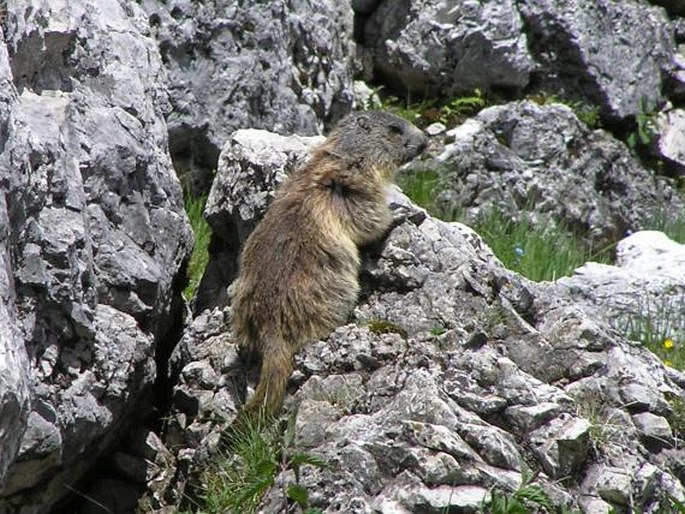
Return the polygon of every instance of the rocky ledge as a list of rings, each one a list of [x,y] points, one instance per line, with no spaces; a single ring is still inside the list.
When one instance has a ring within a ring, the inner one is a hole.
[[[446,209],[462,207],[469,223],[487,209],[576,229],[591,248],[618,243],[615,265],[587,263],[570,277],[535,284],[504,268],[478,235],[466,226],[437,220],[393,191],[395,226],[385,241],[364,250],[363,293],[349,323],[301,351],[290,384],[288,406],[295,414],[296,446],[327,461],[326,468],[304,466],[300,478],[312,506],[326,512],[474,512],[492,491],[514,491],[531,473],[556,506],[589,512],[664,512],[672,499],[685,502],[685,377],[634,341],[636,320],[647,312],[654,323],[666,323],[676,344],[685,341],[683,246],[647,228],[656,212],[674,221],[685,209],[677,183],[685,168],[685,70],[683,5],[680,1],[550,0],[475,2],[468,0],[320,0],[227,2],[90,0],[8,0],[0,5],[0,514],[64,512],[175,512],[197,493],[198,477],[214,456],[220,431],[230,423],[254,381],[237,356],[228,291],[241,244],[261,217],[276,188],[326,130],[352,108],[374,103],[375,91],[452,106],[461,94],[485,97],[494,105],[433,139],[433,156],[411,168],[435,171],[445,187],[436,201]],[[209,264],[192,307],[180,296],[193,237],[184,211],[179,175],[190,191],[210,194],[206,214],[213,230]],[[281,488],[275,487],[264,496],[263,512],[282,512]],[[591,107],[593,127],[578,119],[579,106]],[[288,471],[277,482],[293,480]]]

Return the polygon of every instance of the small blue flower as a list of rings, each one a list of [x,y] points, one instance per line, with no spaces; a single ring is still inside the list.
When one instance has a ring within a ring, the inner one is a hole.
[[[514,249],[514,252],[517,257],[522,257],[524,254],[525,253],[523,249],[520,245],[516,245]]]

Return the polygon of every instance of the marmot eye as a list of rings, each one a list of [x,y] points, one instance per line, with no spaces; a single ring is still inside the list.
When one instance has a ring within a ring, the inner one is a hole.
[[[404,132],[403,127],[397,124],[390,124],[388,128],[390,133],[395,134],[403,134]]]

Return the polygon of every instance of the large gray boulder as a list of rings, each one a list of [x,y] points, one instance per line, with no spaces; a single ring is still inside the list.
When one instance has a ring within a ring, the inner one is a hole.
[[[449,133],[454,139],[436,159],[417,166],[438,171],[440,178],[440,190],[436,202],[438,210],[447,213],[463,209],[467,220],[474,221],[495,208],[513,219],[527,215],[534,224],[559,223],[581,235],[596,250],[605,248],[623,238],[627,231],[635,231],[645,228],[667,207],[669,212],[682,212],[685,207],[680,196],[668,180],[643,167],[627,146],[601,130],[591,130],[577,119],[572,110],[561,104],[539,105],[528,100],[487,108]]]
[[[30,390],[28,358],[16,326],[16,313],[14,312],[13,297],[6,294],[11,292],[10,287],[10,281],[3,266],[3,271],[0,277],[0,287],[2,291],[2,303],[0,303],[0,432],[3,436],[0,446],[0,483],[4,481],[7,470],[16,457],[27,423],[30,407],[29,400]],[[5,266],[9,261],[9,254],[6,247],[2,249],[2,261]]]
[[[120,1],[52,1],[48,2],[9,2],[5,36],[0,46],[0,124],[2,128],[0,140],[0,270],[0,400],[2,431],[0,461],[0,512],[48,512],[136,419],[142,393],[152,386],[156,374],[155,353],[179,315],[180,283],[177,275],[190,250],[193,238],[183,209],[180,186],[170,163],[164,117],[169,108],[162,64],[155,42],[145,35],[148,20],[138,5]],[[30,384],[31,412],[27,414],[26,383]],[[15,457],[18,437],[22,439]]]
[[[473,92],[475,88],[490,89],[494,87],[521,91],[528,83],[529,75],[533,68],[533,61],[527,49],[527,42],[522,20],[512,0],[484,3],[467,0],[433,0],[425,1],[406,0],[402,1],[383,1],[365,23],[363,44],[368,62],[367,73],[397,92],[448,98]]]
[[[547,490],[556,505],[589,511],[631,504],[651,513],[664,506],[667,496],[685,500],[684,451],[678,444],[672,399],[685,400],[685,384],[647,350],[628,341],[597,314],[575,303],[567,291],[529,281],[503,268],[478,235],[462,224],[440,222],[394,194],[393,203],[398,223],[383,243],[365,253],[362,297],[348,324],[335,330],[327,339],[310,344],[298,354],[287,405],[297,408],[297,447],[324,458],[327,468],[302,467],[300,481],[310,494],[311,506],[327,512],[413,512],[450,510],[476,512],[493,487],[511,491],[520,485],[526,466],[540,471],[536,481]],[[245,393],[246,376],[230,327],[231,307],[205,310],[192,321],[172,358],[172,370],[177,377],[165,440],[181,469],[175,487],[182,487],[204,470],[222,431],[234,417]],[[228,219],[241,219],[246,227],[253,226],[273,192],[274,177],[288,171],[295,155],[288,154],[266,164],[260,151],[248,153],[249,141],[265,141],[265,133],[241,133],[240,157],[223,168],[249,178],[257,168],[267,180],[262,188],[252,179],[250,196],[215,195],[213,206],[222,205]],[[281,512],[284,504],[280,484],[266,495],[262,512]],[[278,478],[286,483],[295,479],[286,472]]]
[[[602,117],[609,122],[618,122],[642,112],[653,112],[664,99],[664,76],[673,71],[675,47],[672,25],[664,9],[645,2],[628,2],[613,0],[547,0],[484,2],[465,0],[385,0],[363,19],[363,59],[366,77],[372,77],[399,94],[447,100],[472,93],[475,88],[500,91],[534,90],[580,100],[599,107]]]
[[[25,431],[30,407],[29,400],[30,388],[28,357],[23,339],[18,329],[16,306],[17,297],[12,274],[10,215],[7,204],[5,187],[0,184],[0,431],[3,435],[0,439],[0,484],[4,482],[6,471],[15,458]],[[0,44],[0,154],[4,148],[10,117],[11,106],[17,103],[17,93],[12,84],[10,64],[6,46]],[[8,170],[0,169],[0,177],[4,178]]]
[[[540,87],[547,91],[587,100],[601,108],[602,115],[609,120],[617,121],[641,112],[652,112],[664,98],[662,88],[662,72],[671,69],[675,45],[670,22],[665,11],[646,2],[628,2],[612,0],[528,0],[517,5],[527,28],[530,49],[538,65],[535,78]]]
[[[319,133],[325,124],[332,124],[349,111],[353,101],[352,79],[354,54],[353,31],[353,13],[350,1],[334,2],[323,0],[220,2],[197,2],[186,0],[167,2],[146,0],[141,3],[148,14],[152,33],[157,39],[170,82],[170,95],[173,111],[168,120],[172,156],[178,171],[194,173],[191,179],[204,191],[208,190],[222,145],[233,131],[240,128],[260,128],[283,134],[313,135]]]

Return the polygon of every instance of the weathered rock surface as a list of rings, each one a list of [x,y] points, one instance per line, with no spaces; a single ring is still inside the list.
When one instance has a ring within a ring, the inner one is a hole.
[[[449,98],[471,92],[476,88],[490,89],[495,87],[519,90],[527,85],[533,66],[533,61],[527,50],[527,42],[522,21],[513,0],[481,3],[467,0],[449,1],[444,0],[412,1],[408,0],[403,2],[383,1],[366,22],[363,43],[371,69],[366,71],[398,92]]]
[[[679,44],[678,49],[674,56],[672,69],[668,71],[665,80],[666,91],[670,100],[676,102],[680,105],[685,98],[685,56],[682,52],[682,44]],[[674,21],[674,30],[676,34],[676,42],[682,43],[684,39],[685,29],[685,19],[679,18]]]
[[[602,116],[609,121],[619,121],[642,112],[653,112],[664,99],[663,76],[673,70],[675,45],[671,23],[664,9],[642,2],[624,2],[612,0],[571,1],[547,0],[488,2],[473,2],[468,0],[383,1],[365,20],[362,44],[366,75],[382,82],[399,93],[441,98],[445,100],[472,92],[475,88],[517,91],[529,88],[585,101],[600,108]],[[674,13],[676,2],[666,2]]]
[[[682,22],[643,2],[534,0],[523,2],[325,0],[255,2],[10,0],[0,39],[0,514],[48,512],[74,487],[114,511],[174,511],[195,482],[250,387],[230,330],[227,286],[234,275],[238,249],[267,207],[276,186],[318,140],[235,128],[266,128],[279,133],[315,134],[344,114],[355,100],[351,81],[357,61],[353,32],[363,39],[365,65],[399,91],[454,96],[474,89],[545,90],[597,103],[607,121],[623,120],[671,99],[685,98],[680,56],[671,70],[674,28],[682,40]],[[674,402],[685,398],[685,377],[621,335],[621,321],[654,300],[679,313],[683,300],[682,246],[637,234],[621,243],[617,267],[584,266],[574,277],[552,284],[533,284],[504,269],[477,235],[464,226],[437,221],[393,193],[396,226],[386,241],[364,252],[363,295],[348,324],[300,352],[290,386],[289,407],[297,406],[298,445],[332,464],[324,469],[303,468],[302,480],[316,508],[342,512],[475,511],[493,487],[515,490],[527,466],[540,471],[538,481],[559,505],[591,511],[628,510],[657,513],[669,495],[683,501],[685,478],[682,421],[675,418]],[[445,206],[466,205],[472,218],[492,206],[515,216],[526,206],[541,224],[547,217],[584,233],[596,248],[643,227],[658,207],[681,213],[684,205],[666,179],[656,178],[605,132],[587,130],[567,108],[522,102],[488,109],[447,136],[456,138],[436,162],[450,186],[441,199]],[[178,274],[189,252],[190,235],[167,148],[169,140],[179,171],[212,170],[226,139],[206,214],[215,231],[211,262],[196,304],[199,313],[188,325],[165,370],[169,332],[179,325]],[[156,357],[174,386],[162,439],[147,427],[126,430],[150,410],[140,408],[157,374]],[[661,129],[661,156],[677,170],[682,163],[677,118]],[[112,475],[91,485],[76,483],[101,455]],[[278,512],[283,500],[277,487],[267,495],[264,512]],[[357,102],[373,101],[372,91],[358,87]],[[93,503],[80,512],[97,512]]]
[[[640,231],[626,238],[617,244],[617,257],[615,266],[590,262],[577,269],[572,277],[563,277],[554,286],[560,294],[568,295],[587,310],[595,311],[613,326],[640,340],[650,336],[656,339],[669,337],[681,344],[685,344],[685,316],[682,309],[685,304],[685,245],[676,243],[659,231]]]
[[[187,259],[192,238],[182,205],[181,191],[167,151],[167,131],[163,116],[169,112],[163,70],[155,42],[144,36],[148,22],[138,6],[127,2],[57,1],[31,3],[9,2],[5,34],[0,46],[0,259],[0,378],[0,433],[0,512],[48,512],[134,419],[141,394],[155,379],[155,348],[167,335],[178,313],[180,294],[174,282],[183,261]],[[27,423],[26,383],[31,385],[31,410]],[[13,454],[23,433],[18,455]]]
[[[27,422],[30,407],[29,402],[30,386],[28,358],[21,335],[17,327],[16,292],[11,271],[11,253],[12,246],[10,226],[10,214],[6,200],[4,187],[0,185],[0,244],[0,484],[3,483],[7,469],[16,456]],[[12,86],[10,65],[6,47],[0,44],[0,155],[6,143],[8,126],[10,122],[10,106],[17,102],[17,92]],[[0,178],[4,179],[7,171],[0,168]]]
[[[403,512],[438,511],[453,506],[474,513],[492,487],[513,490],[520,484],[524,465],[541,471],[538,480],[558,505],[574,508],[641,506],[644,512],[654,512],[667,497],[685,498],[685,490],[679,462],[685,459],[685,450],[667,437],[673,411],[668,398],[685,398],[685,391],[650,351],[630,343],[595,314],[588,312],[549,285],[531,283],[504,269],[477,235],[463,225],[435,220],[395,196],[396,210],[404,219],[381,246],[366,254],[363,276],[364,293],[349,323],[299,353],[291,385],[290,407],[297,405],[298,445],[328,461],[326,469],[302,468],[301,484],[309,489],[311,505],[327,512]],[[182,477],[192,478],[217,443],[220,430],[232,419],[244,393],[245,377],[230,330],[230,309],[207,310],[195,318],[174,354],[172,370],[179,374],[166,444],[184,449],[177,452],[177,460],[188,467]],[[214,203],[235,216],[243,202],[247,209],[241,219],[251,227],[276,181],[271,178],[261,190],[254,180],[252,197],[215,198]],[[259,152],[249,153],[245,141],[238,159],[224,169],[250,176],[257,167],[266,178],[285,170],[286,154],[266,167]],[[263,512],[279,512],[283,505],[278,488],[268,494]],[[672,456],[665,460],[656,450],[657,439]],[[265,134],[241,133],[240,138],[264,139]]]
[[[264,128],[276,133],[314,135],[320,132],[323,123],[332,124],[349,111],[353,100],[352,84],[354,49],[353,36],[353,13],[350,1],[307,0],[266,2],[197,2],[186,0],[167,2],[145,0],[142,4],[150,19],[151,29],[157,40],[169,77],[173,113],[168,119],[172,155],[178,171],[197,174],[191,179],[201,182],[201,190],[207,190],[222,145],[233,131],[240,128]]]
[[[608,0],[532,0],[517,3],[530,38],[530,50],[539,64],[535,78],[542,88],[548,91],[586,99],[600,107],[603,117],[612,120],[620,120],[638,113],[653,111],[663,99],[662,84],[662,72],[671,69],[675,45],[669,20],[663,9],[645,3]]]
[[[488,108],[450,132],[454,139],[434,161],[427,161],[417,166],[438,171],[441,177],[441,190],[436,201],[438,209],[447,213],[460,208],[465,209],[466,218],[474,221],[494,208],[513,219],[528,215],[534,224],[560,223],[585,237],[586,241],[596,249],[604,248],[623,238],[626,232],[643,229],[661,211],[682,212],[685,207],[681,198],[668,181],[642,166],[625,145],[601,130],[592,131],[579,121],[569,108],[560,104],[540,105],[530,101],[521,101]]]
[[[674,175],[685,176],[685,110],[681,109],[672,109],[659,113],[656,119],[655,128],[657,135],[655,144],[656,148],[656,155],[661,159]]]

